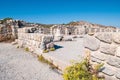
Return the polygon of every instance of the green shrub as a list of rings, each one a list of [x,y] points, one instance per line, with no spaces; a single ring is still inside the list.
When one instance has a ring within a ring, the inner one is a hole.
[[[104,64],[100,64],[92,65],[90,62],[90,52],[88,51],[86,52],[87,54],[86,58],[82,61],[81,62],[77,62],[70,66],[65,69],[63,75],[64,80],[104,80],[104,79],[103,75],[102,77],[98,75],[98,74],[100,70],[103,65]]]
[[[26,46],[25,51],[29,51],[29,48],[27,47]]]
[[[51,66],[49,67],[53,69],[58,69],[58,67],[56,66],[51,62],[46,59],[41,55],[39,55],[38,58],[39,61],[47,64]]]
[[[55,48],[50,48],[50,51],[55,51]]]
[[[19,48],[19,46],[16,47]]]
[[[38,60],[45,63],[48,63],[48,59],[47,61],[41,54],[39,57],[38,55]]]
[[[103,78],[98,77],[98,73],[101,67],[102,65],[103,67],[103,64],[99,64],[96,66],[97,67],[93,69],[87,60],[85,60],[79,63],[76,63],[71,66],[67,67],[64,72],[63,76],[64,80],[103,80]]]
[[[43,53],[48,53],[49,51],[48,50],[44,50]]]

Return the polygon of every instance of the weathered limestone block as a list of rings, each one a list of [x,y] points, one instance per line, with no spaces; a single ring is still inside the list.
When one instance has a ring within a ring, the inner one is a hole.
[[[40,43],[41,42],[36,41],[36,48],[38,48],[38,47]]]
[[[116,45],[112,45],[104,43],[105,44],[101,44],[100,49],[101,52],[107,54],[111,55],[115,55],[116,50],[117,46]]]
[[[120,79],[120,70],[118,70],[115,75],[117,79]]]
[[[32,33],[28,33],[30,34],[30,40],[34,40],[34,35]]]
[[[95,37],[86,35],[84,39],[86,40],[84,40],[84,44],[85,48],[87,48],[93,51],[95,51],[99,49],[100,45],[100,41],[97,39]]]
[[[36,42],[37,38],[36,34],[34,34],[34,35],[34,39]]]
[[[31,36],[32,35],[28,34],[27,35],[28,40],[30,40]]]
[[[29,40],[27,40],[26,43],[26,45],[29,45]]]
[[[23,34],[26,36],[23,36],[23,39],[28,39],[28,35],[27,34]]]
[[[108,64],[115,67],[120,68],[120,59],[116,57],[112,57],[112,56],[108,58],[107,61]]]
[[[73,39],[73,37],[71,36],[64,36],[63,39],[65,41],[72,41]]]
[[[32,47],[32,40],[30,40],[30,44]]]
[[[109,76],[113,76],[115,73],[115,71],[108,67],[105,67],[102,71],[103,73]]]
[[[35,41],[35,47],[37,47],[37,41]]]
[[[45,43],[41,43],[40,45],[40,49],[43,50],[47,49],[46,48]]]
[[[50,48],[54,48],[55,44],[52,42],[49,44]]]
[[[37,36],[36,37],[36,41],[39,41],[39,36],[40,35],[36,34]]]
[[[116,33],[118,34],[114,33],[113,36],[113,41],[116,43],[120,44],[120,33]]]
[[[35,40],[32,41],[33,45],[34,47],[35,45]]]
[[[38,40],[40,43],[42,41],[42,37],[43,36],[39,35]]]
[[[100,52],[92,52],[91,55],[93,57],[103,61],[106,60],[106,59],[108,55],[104,54]]]
[[[29,35],[31,34],[26,34],[27,39],[29,40]]]
[[[116,77],[112,76],[104,75],[105,76],[105,80],[118,80]]]
[[[46,47],[47,49],[54,48],[54,43],[52,42],[47,44],[46,43]]]
[[[116,56],[120,57],[120,45],[118,48],[117,46],[116,52]]]
[[[52,42],[53,40],[53,36],[43,36],[42,41],[43,42],[46,44]]]
[[[101,63],[101,60],[97,59],[98,58],[91,57],[91,61],[94,62]]]
[[[29,34],[29,40],[31,40],[31,34]]]
[[[52,41],[57,42],[58,42],[62,40],[63,37],[61,36],[54,36],[54,40]]]
[[[23,41],[21,40],[20,41],[19,39],[18,44],[22,49],[24,46]]]
[[[34,39],[35,37],[35,41],[37,41],[38,36],[37,35],[36,33]]]
[[[104,42],[108,43],[112,43],[112,34],[110,33],[97,33],[95,36],[96,38]]]

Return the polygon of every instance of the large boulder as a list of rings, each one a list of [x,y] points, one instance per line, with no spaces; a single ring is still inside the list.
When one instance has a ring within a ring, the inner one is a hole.
[[[105,43],[103,44],[101,44],[100,48],[100,52],[111,55],[115,55],[116,50],[117,46],[116,45],[112,45]]]
[[[46,47],[45,43],[41,43],[40,45],[40,49],[43,50],[47,49],[46,48]]]
[[[120,79],[120,70],[118,71],[117,71],[115,75],[117,79]]]
[[[108,58],[107,61],[108,64],[117,68],[120,68],[120,58],[114,57],[112,56]]]
[[[53,36],[51,35],[46,35],[45,37],[45,34],[42,38],[42,43],[43,41],[46,45],[48,43],[53,42]]]
[[[105,61],[106,60],[108,55],[105,54],[98,51],[99,52],[93,52],[92,51],[91,56],[102,61]]]
[[[85,48],[87,48],[93,51],[95,51],[99,49],[100,45],[100,41],[94,37],[92,36],[86,35],[84,39],[86,40],[84,40],[84,44]]]
[[[110,33],[98,33],[94,36],[101,41],[108,43],[112,43],[112,34]]]
[[[62,41],[63,40],[63,36],[54,36],[54,37],[53,41],[56,42]]]
[[[116,56],[120,57],[120,45],[118,48],[117,46],[116,52]]]
[[[113,41],[116,43],[120,44],[120,33],[115,34],[117,33],[113,34]]]
[[[113,76],[115,73],[116,72],[109,67],[105,67],[102,71],[103,73],[109,76]]]
[[[63,39],[63,41],[73,41],[73,36],[64,36]]]
[[[54,48],[54,43],[52,42],[47,44],[46,43],[46,47],[47,49]]]

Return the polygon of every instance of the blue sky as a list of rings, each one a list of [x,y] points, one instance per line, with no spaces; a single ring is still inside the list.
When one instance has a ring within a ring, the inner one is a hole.
[[[81,20],[90,22],[95,23],[106,25],[110,25],[118,27],[120,27],[120,0],[0,0],[0,19],[7,17],[11,17],[15,19],[19,19],[24,20],[29,22],[33,22],[42,23],[50,24],[55,23],[53,24],[63,23],[67,23],[71,21],[79,21]]]

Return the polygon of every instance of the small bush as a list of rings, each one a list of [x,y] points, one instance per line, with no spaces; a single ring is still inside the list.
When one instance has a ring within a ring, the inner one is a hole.
[[[64,70],[63,76],[64,80],[104,80],[104,77],[100,77],[98,74],[100,70],[103,65],[104,64],[100,64],[94,65],[94,68],[92,64],[90,64],[90,56],[88,51],[87,54],[87,55],[85,59],[81,62],[74,63],[74,64],[68,67]]]
[[[45,63],[48,63],[48,59],[47,61],[41,54],[39,57],[38,55],[38,60]]]
[[[55,51],[55,48],[50,48],[50,51]]]
[[[29,51],[29,48],[27,47],[26,46],[25,51]]]
[[[43,53],[48,53],[49,51],[48,50],[44,50]]]
[[[51,62],[46,59],[41,55],[37,57],[39,58],[38,59],[39,61],[47,64],[51,66],[49,67],[53,69],[58,69],[58,67],[56,66]]]
[[[19,48],[19,46],[16,47]]]

